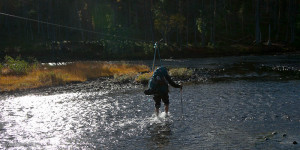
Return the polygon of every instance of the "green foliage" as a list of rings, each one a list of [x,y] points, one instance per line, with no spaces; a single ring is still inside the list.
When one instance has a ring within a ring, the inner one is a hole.
[[[169,25],[169,21],[167,20],[169,20],[167,15],[162,13],[161,11],[157,10],[155,10],[154,13],[155,14],[154,25],[155,29],[164,34],[168,33],[170,30]]]
[[[176,77],[179,78],[186,79],[190,78],[193,74],[193,70],[185,68],[172,68],[174,69],[170,69],[169,72],[170,76]]]
[[[202,33],[202,26],[203,22],[201,18],[197,18],[196,20],[197,28],[200,33]]]
[[[40,1],[38,2],[30,0],[25,2],[18,0],[8,0],[0,2],[0,10],[4,10],[10,12],[17,16],[23,16],[45,22],[58,24],[65,26],[79,28],[84,30],[73,30],[63,27],[56,27],[52,25],[40,24],[30,21],[22,21],[8,17],[0,22],[0,32],[2,35],[0,38],[0,56],[11,55],[33,56],[52,61],[86,59],[113,59],[148,58],[152,54],[154,41],[164,38],[165,42],[177,46],[165,53],[175,52],[171,50],[178,49],[183,50],[191,48],[199,50],[203,48],[199,46],[200,40],[202,46],[206,46],[208,41],[213,43],[224,42],[223,46],[230,46],[233,44],[242,44],[250,46],[254,40],[255,28],[255,8],[258,7],[260,11],[260,22],[262,42],[267,41],[269,24],[271,24],[271,38],[273,43],[284,43],[290,39],[295,39],[295,47],[299,46],[300,18],[299,13],[294,6],[299,6],[300,1],[274,1],[261,0],[260,6],[256,6],[252,1],[216,1],[158,0],[154,1],[140,0],[133,1],[117,0],[100,0],[96,1],[86,0],[72,1],[68,0],[50,1]],[[76,42],[53,45],[50,41],[74,41]],[[86,42],[94,41],[99,39],[103,39],[98,43],[86,44]],[[186,51],[184,53],[189,54],[196,57],[196,56]],[[145,41],[150,41],[145,43],[135,41]],[[85,41],[79,44],[79,41]],[[180,53],[176,56],[182,56]]]
[[[2,74],[2,70],[3,66],[0,62],[0,76]]]
[[[175,14],[170,16],[169,19],[170,20],[169,23],[171,27],[176,28],[180,30],[183,30],[185,21],[186,20],[184,16],[182,14],[178,13]]]
[[[29,69],[29,65],[28,62],[27,62],[23,60],[22,61],[20,57],[18,57],[15,59],[9,56],[5,56],[5,63],[12,72],[11,73],[11,74],[16,75],[25,75],[27,74]]]
[[[33,57],[29,57],[28,56],[27,61],[30,65],[29,71],[30,70],[35,70],[39,68],[40,66],[40,62],[37,62],[39,61],[35,58]]]
[[[108,22],[107,28],[110,29],[112,28],[112,15],[106,14],[106,18],[107,24]]]
[[[47,72],[45,73],[41,73],[38,78],[39,78],[39,81],[45,85],[61,85],[65,84],[65,81],[63,79],[63,75],[58,73],[57,75],[55,72]]]
[[[243,16],[245,9],[245,3],[244,3],[242,4],[241,5],[239,11],[238,10],[239,17],[243,17]]]
[[[217,46],[213,43],[209,42],[208,43],[207,47],[211,49],[213,49]]]
[[[146,56],[154,54],[153,53],[153,45],[149,43],[144,42],[143,45],[143,49]]]
[[[37,61],[35,61],[35,62],[31,64],[31,70],[35,70],[39,68],[40,67],[40,63]]]
[[[196,18],[196,22],[197,28],[200,34],[201,32],[202,34],[206,31],[204,31],[206,27],[206,21],[207,23],[205,16],[204,16],[202,11],[199,11],[200,17],[198,18]]]
[[[165,1],[161,1],[161,2],[154,6],[154,7],[152,10],[152,11],[154,15],[154,27],[163,37],[166,41],[168,35],[169,35],[172,30],[177,30],[181,33],[185,26],[185,21],[186,19],[184,15],[180,13],[168,13],[164,10],[165,6],[162,5],[168,5]]]
[[[297,18],[296,21],[297,19],[296,26],[297,30],[300,31],[300,14],[298,14],[296,18]]]

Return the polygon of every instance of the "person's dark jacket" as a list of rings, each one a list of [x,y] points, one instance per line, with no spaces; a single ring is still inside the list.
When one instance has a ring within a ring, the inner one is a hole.
[[[168,84],[176,88],[180,88],[181,86],[175,83],[171,78],[168,73],[166,68],[164,67],[160,67],[158,68],[157,68],[153,74],[153,75],[149,82],[149,89],[145,91],[145,93],[146,95],[157,94],[161,95],[168,94],[169,90],[168,88]]]

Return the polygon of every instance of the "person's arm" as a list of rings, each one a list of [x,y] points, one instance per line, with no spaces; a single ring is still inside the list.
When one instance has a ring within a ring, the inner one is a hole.
[[[176,88],[181,88],[182,86],[178,84],[175,83],[168,74],[165,76],[165,77],[167,81],[168,81],[170,85]]]

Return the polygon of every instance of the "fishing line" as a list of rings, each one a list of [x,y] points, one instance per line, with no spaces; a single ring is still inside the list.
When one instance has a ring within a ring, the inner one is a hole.
[[[112,37],[116,38],[125,39],[136,41],[148,42],[150,41],[140,40],[142,39],[131,38],[115,35],[108,34],[100,32],[89,30],[82,28],[75,27],[63,25],[49,22],[43,21],[38,20],[25,17],[9,14],[1,12],[0,11],[0,15],[6,16],[19,19],[29,21],[35,22],[48,25],[64,28],[68,29],[73,30],[81,31],[90,33],[97,34],[104,36]]]

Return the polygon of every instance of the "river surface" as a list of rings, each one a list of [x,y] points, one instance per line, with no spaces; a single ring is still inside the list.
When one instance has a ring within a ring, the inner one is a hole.
[[[0,97],[0,149],[173,149],[300,149],[300,55],[281,55],[279,56],[253,56],[195,59],[175,60],[163,60],[163,65],[171,67],[190,67],[197,73],[193,78],[199,82],[184,86],[181,104],[181,94],[178,89],[170,88],[170,113],[167,118],[163,112],[158,118],[154,114],[154,104],[151,96],[147,96],[142,93],[147,87],[131,83],[123,84],[112,83],[106,79],[101,79],[62,86],[46,88],[14,93],[3,93]],[[150,66],[152,61],[130,63],[143,63]],[[299,144],[292,144],[295,140]]]

